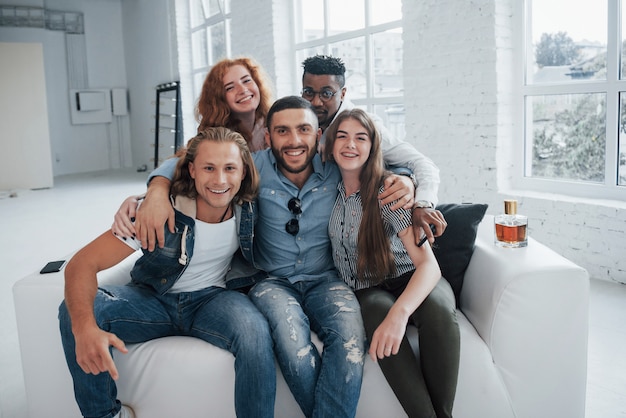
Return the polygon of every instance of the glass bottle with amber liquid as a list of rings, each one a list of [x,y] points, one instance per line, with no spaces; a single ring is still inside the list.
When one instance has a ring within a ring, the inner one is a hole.
[[[502,247],[512,248],[527,247],[527,232],[528,220],[526,216],[517,214],[517,200],[504,200],[504,214],[497,215],[495,218],[495,245]]]

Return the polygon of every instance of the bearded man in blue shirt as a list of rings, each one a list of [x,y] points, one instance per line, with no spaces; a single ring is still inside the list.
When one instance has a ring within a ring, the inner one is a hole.
[[[317,117],[306,100],[293,96],[278,100],[268,114],[268,131],[266,135],[271,147],[271,152],[259,152],[255,157],[255,163],[263,181],[258,199],[258,219],[253,249],[253,264],[268,273],[269,277],[256,284],[249,292],[250,299],[268,319],[275,345],[275,351],[282,373],[296,400],[307,417],[351,417],[355,415],[360,392],[365,346],[365,335],[358,302],[351,289],[342,282],[334,268],[327,230],[328,221],[336,196],[340,175],[335,164],[324,164],[316,151],[320,133],[317,124]],[[311,341],[311,331],[315,332],[325,345],[321,356]]]

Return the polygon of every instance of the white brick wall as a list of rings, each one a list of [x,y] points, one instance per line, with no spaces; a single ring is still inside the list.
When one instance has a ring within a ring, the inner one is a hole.
[[[503,199],[508,197],[519,198],[519,212],[528,215],[530,235],[586,268],[592,277],[626,283],[626,213],[623,202],[605,202],[583,201],[562,197],[543,197],[523,192],[506,192],[513,154],[512,143],[517,128],[513,114],[519,110],[515,103],[515,51],[512,38],[513,30],[517,30],[514,0],[479,0],[462,2],[451,0],[423,0],[416,2],[404,0],[404,37],[405,47],[404,64],[407,118],[407,138],[437,163],[441,171],[440,202],[485,202],[490,205],[489,213],[501,213]]]

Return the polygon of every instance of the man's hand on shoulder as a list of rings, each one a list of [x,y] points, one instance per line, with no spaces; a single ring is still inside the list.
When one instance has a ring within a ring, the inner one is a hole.
[[[141,242],[142,248],[153,252],[158,242],[158,247],[163,248],[165,242],[164,227],[167,221],[170,232],[175,233],[175,214],[169,199],[170,181],[166,178],[158,176],[152,179],[149,185],[144,201],[137,211],[135,223],[136,236]]]
[[[413,205],[415,193],[415,186],[412,180],[407,176],[392,174],[384,180],[384,191],[378,195],[383,205],[397,201],[391,208],[393,211],[400,208],[411,209]]]

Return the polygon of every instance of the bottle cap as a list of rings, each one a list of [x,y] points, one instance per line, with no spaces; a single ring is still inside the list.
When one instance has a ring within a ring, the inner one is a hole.
[[[517,213],[517,201],[515,200],[504,200],[504,210],[505,214],[514,215]]]

